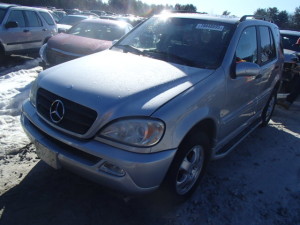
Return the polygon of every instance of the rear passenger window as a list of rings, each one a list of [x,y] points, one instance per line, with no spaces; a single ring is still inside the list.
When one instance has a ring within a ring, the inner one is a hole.
[[[55,23],[51,16],[49,16],[51,15],[45,12],[40,12],[41,15],[47,23],[49,25],[55,25]]]
[[[41,27],[42,25],[42,23],[36,12],[32,11],[25,11],[26,17],[27,15],[28,22],[28,26],[31,27]]]
[[[242,62],[248,62],[257,63],[257,45],[256,28],[254,27],[247,27],[243,32],[240,38],[236,51],[236,61],[237,63]]]
[[[25,27],[25,20],[23,14],[23,12],[19,10],[12,10],[10,14],[7,21],[9,21],[7,22],[13,21],[17,22],[19,27]]]
[[[274,42],[273,36],[269,28],[268,27],[260,26],[259,28],[261,40],[261,58],[262,64],[264,64],[276,58],[276,54]]]

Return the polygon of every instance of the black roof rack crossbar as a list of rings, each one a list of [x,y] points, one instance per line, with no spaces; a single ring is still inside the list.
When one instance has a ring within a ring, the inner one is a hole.
[[[267,21],[272,22],[272,20],[268,18],[264,17],[266,16],[256,15],[245,15],[241,17],[239,21],[241,22],[245,21],[248,17],[253,17],[251,18],[259,19]]]

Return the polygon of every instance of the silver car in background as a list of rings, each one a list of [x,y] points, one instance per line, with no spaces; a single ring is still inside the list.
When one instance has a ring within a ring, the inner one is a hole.
[[[49,38],[57,34],[57,27],[55,22],[53,18],[49,12],[45,9],[21,6],[16,5],[4,4],[0,4],[0,58],[4,59],[4,56],[16,53],[19,54],[26,54],[34,51],[38,52],[41,46],[46,43]]]
[[[210,160],[224,157],[258,126],[266,126],[271,118],[274,109],[283,66],[283,55],[278,27],[270,22],[254,19],[248,16],[237,18],[211,17],[206,15],[183,13],[168,13],[152,17],[136,27],[107,50],[67,62],[43,71],[33,84],[29,100],[24,103],[21,118],[24,129],[35,145],[40,158],[56,169],[65,168],[108,187],[132,194],[141,194],[156,190],[161,186],[166,187],[167,193],[180,199],[190,196],[196,188]]]

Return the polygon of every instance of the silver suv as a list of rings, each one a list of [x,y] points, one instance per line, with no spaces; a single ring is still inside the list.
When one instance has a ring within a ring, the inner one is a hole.
[[[55,22],[52,17],[48,11],[44,9],[5,4],[0,4],[0,58],[4,59],[4,55],[8,55],[10,54],[17,53],[21,54],[28,53],[32,51],[38,51],[41,46],[46,43],[48,39],[57,33],[57,27]]]
[[[135,28],[108,50],[68,62],[41,72],[31,88],[30,99],[23,104],[22,122],[24,129],[36,146],[37,152],[41,159],[56,169],[65,168],[108,187],[132,194],[151,192],[161,186],[167,187],[168,192],[179,198],[187,197],[195,190],[210,160],[225,156],[252,131],[259,126],[265,126],[270,119],[275,105],[277,92],[283,67],[283,55],[278,27],[270,22],[250,18],[246,16],[239,19],[207,16],[198,14],[171,13],[154,16]]]

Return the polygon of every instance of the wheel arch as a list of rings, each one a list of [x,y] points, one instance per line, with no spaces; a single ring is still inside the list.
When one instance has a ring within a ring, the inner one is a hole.
[[[49,36],[45,38],[43,42],[43,45],[47,43],[48,41],[52,36]]]
[[[186,134],[180,143],[177,151],[164,178],[162,185],[163,188],[167,188],[168,192],[167,192],[166,196],[170,195],[172,197],[176,197],[180,201],[181,201],[189,197],[196,189],[202,177],[206,170],[208,163],[210,160],[212,152],[212,148],[214,141],[216,133],[216,125],[214,120],[210,118],[207,118],[200,121],[191,128]],[[198,134],[203,136],[199,136],[199,140],[203,146],[206,152],[206,156],[203,163],[203,167],[200,172],[199,176],[191,188],[187,193],[181,194],[177,192],[176,187],[176,183],[177,177],[179,173],[178,168],[180,168],[180,162],[185,153],[186,146],[193,142],[193,140],[198,139]]]
[[[181,141],[179,146],[187,140],[191,135],[195,133],[199,133],[199,134],[203,133],[207,136],[208,140],[209,146],[207,146],[210,153],[211,155],[211,151],[214,144],[217,131],[217,127],[214,120],[211,118],[206,118],[200,121],[196,124],[189,130]]]

